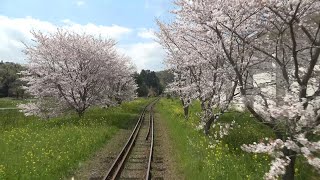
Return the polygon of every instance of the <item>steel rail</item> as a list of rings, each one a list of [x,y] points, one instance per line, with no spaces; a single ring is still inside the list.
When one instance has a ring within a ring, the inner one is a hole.
[[[149,137],[151,130],[152,126],[151,119],[151,110],[152,106],[150,109],[149,118],[149,122],[150,120],[149,125],[149,126],[147,134],[145,139],[146,141],[150,138]]]
[[[148,166],[147,171],[146,180],[150,180],[151,178],[151,165],[153,157],[153,153],[154,139],[154,122],[153,107],[151,107],[150,112],[150,121],[151,137],[151,142],[149,156]]]
[[[128,140],[109,169],[107,173],[103,178],[103,180],[113,180],[118,179],[122,168],[123,168],[125,161],[127,158],[136,140],[141,127],[142,122],[145,117],[145,115],[148,106],[152,107],[158,99],[156,99],[146,106],[145,107],[142,112],[139,118],[137,123],[136,123],[135,127]]]
[[[128,140],[124,147],[123,147],[121,151],[112,165],[109,169],[107,174],[102,178],[105,180],[113,180],[117,178],[125,160],[130,151],[135,140],[140,129],[141,125],[141,123],[145,115],[146,110],[147,106],[146,106],[140,116],[138,121],[135,126],[135,127]]]

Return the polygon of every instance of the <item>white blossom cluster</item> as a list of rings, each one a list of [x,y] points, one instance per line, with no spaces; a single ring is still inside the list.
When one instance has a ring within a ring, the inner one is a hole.
[[[284,142],[281,139],[271,140],[267,143],[263,142],[259,143],[255,143],[248,145],[242,145],[241,147],[244,151],[256,153],[266,153],[270,155],[275,158],[271,163],[271,167],[269,171],[265,176],[265,179],[277,179],[281,175],[285,174],[285,170],[286,166],[290,163],[291,159],[282,152],[284,148],[294,151],[295,153],[299,153],[306,157],[310,165],[314,166],[318,171],[320,167],[319,166],[320,158],[315,155],[320,152],[320,141],[316,142],[310,142],[303,136],[305,135],[300,134],[293,140],[289,139]],[[299,142],[299,146],[297,143],[295,142]]]
[[[265,174],[264,178],[268,180],[273,180],[278,179],[279,176],[285,174],[286,166],[290,164],[290,159],[289,157],[284,155],[281,150],[285,145],[285,144],[282,140],[278,139],[275,140],[270,142],[266,144],[264,143],[254,143],[250,145],[242,145],[241,147],[244,151],[256,153],[266,153],[274,157],[275,159],[271,162],[271,166],[269,172]]]
[[[212,125],[212,129],[213,128],[217,127],[219,130],[220,131],[215,131],[213,135],[214,139],[222,139],[223,137],[228,135],[232,129],[236,126],[236,122],[234,121],[230,122],[232,123],[219,123],[219,122]]]
[[[269,172],[265,174],[264,179],[269,180],[274,180],[278,179],[280,175],[284,175],[286,171],[286,166],[289,165],[290,160],[287,156],[286,158],[276,158],[271,162],[271,166]]]

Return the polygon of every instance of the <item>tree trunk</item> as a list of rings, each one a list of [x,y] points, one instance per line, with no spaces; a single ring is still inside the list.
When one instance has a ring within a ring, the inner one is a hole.
[[[115,100],[116,100],[118,105],[121,105],[122,103],[122,99],[118,97],[116,97]]]
[[[203,101],[202,100],[200,106],[201,104],[201,110],[204,110],[205,109],[205,105]]]
[[[80,118],[82,118],[84,114],[84,110],[77,110],[78,116]]]
[[[22,90],[20,95],[21,99],[24,99],[25,97],[25,92],[26,91]]]
[[[181,103],[184,108],[184,102],[181,98]]]
[[[204,130],[205,135],[209,135],[209,132],[212,124],[215,120],[216,119],[215,116],[213,116],[205,123]]]
[[[183,100],[181,100],[182,106],[183,106],[184,114],[185,119],[188,119],[189,113],[189,105],[187,106],[185,106],[185,104]]]
[[[249,103],[252,108],[254,108],[254,96],[253,96],[255,92],[254,91],[254,81],[253,76],[254,72],[252,71],[250,71],[249,75],[248,73],[247,81],[245,85],[247,90],[246,95],[249,95],[250,96],[249,101]]]
[[[5,97],[9,97],[9,85],[6,85],[6,83],[3,87],[4,91],[4,95]]]
[[[285,180],[294,180],[295,170],[295,166],[296,154],[295,152],[291,150],[285,149],[284,152],[284,154],[290,157],[290,163],[286,168],[286,172],[283,176],[282,179]]]
[[[190,105],[186,106],[182,109],[184,109],[184,116],[186,120],[188,119],[189,115],[189,106]]]
[[[277,64],[276,67],[276,102],[277,106],[282,106],[284,102],[283,99],[285,95],[285,87],[284,87],[286,83],[285,82],[283,77],[282,72],[280,65]]]

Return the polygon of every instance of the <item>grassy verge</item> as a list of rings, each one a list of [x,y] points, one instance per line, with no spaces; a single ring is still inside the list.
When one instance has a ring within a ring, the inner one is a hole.
[[[133,127],[142,108],[151,100],[147,99],[139,99],[128,103],[124,103],[120,106],[107,109],[97,108],[90,108],[83,118],[79,119],[76,115],[69,115],[65,117],[56,118],[46,121],[37,119],[36,117],[26,117],[21,113],[16,110],[0,110],[0,179],[59,179],[67,176],[80,165],[78,164],[87,158],[106,143],[120,129],[127,129]],[[0,107],[8,107],[8,104],[15,104],[20,102],[11,102],[7,99],[0,99]]]
[[[178,163],[178,169],[185,174],[186,179],[236,179],[263,179],[264,174],[269,170],[269,164],[272,160],[268,155],[247,153],[242,151],[239,147],[243,144],[247,144],[261,141],[265,137],[274,137],[272,131],[263,125],[259,124],[246,113],[240,113],[234,112],[228,113],[221,117],[220,123],[236,121],[236,123],[228,135],[221,138],[215,138],[214,135],[219,128],[218,126],[212,129],[211,136],[209,137],[204,136],[202,132],[196,128],[199,123],[199,119],[196,114],[200,109],[199,104],[195,104],[190,107],[190,118],[186,121],[183,116],[183,111],[180,104],[180,101],[167,99],[161,99],[157,106],[157,110],[161,115],[168,127],[169,134],[171,138],[174,150],[173,157]],[[301,158],[298,158],[298,162],[296,165],[296,179],[313,179],[314,174]]]
[[[12,98],[0,98],[0,108],[16,108],[16,106],[17,104],[29,102],[31,100],[24,100]]]

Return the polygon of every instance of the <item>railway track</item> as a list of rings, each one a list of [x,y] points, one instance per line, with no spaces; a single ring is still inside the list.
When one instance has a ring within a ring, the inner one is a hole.
[[[104,180],[125,179],[144,179],[148,180],[151,179],[151,168],[153,153],[154,137],[153,108],[158,99],[157,99],[144,108],[127,142],[124,146],[105,176],[103,178]]]

